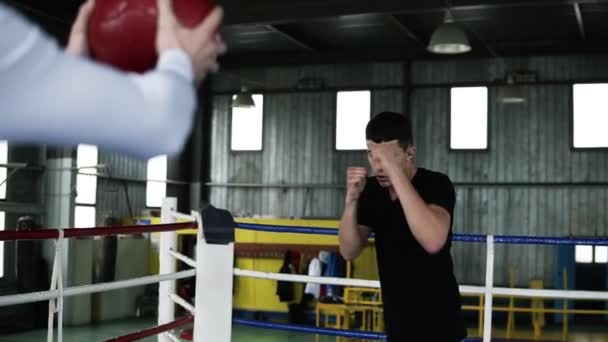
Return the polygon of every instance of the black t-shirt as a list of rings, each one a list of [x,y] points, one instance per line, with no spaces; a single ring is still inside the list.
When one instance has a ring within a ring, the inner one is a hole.
[[[359,199],[358,208],[358,223],[372,228],[375,236],[377,259],[383,298],[386,328],[389,342],[456,342],[466,337],[466,330],[461,312],[461,301],[458,287],[453,271],[453,264],[450,252],[452,233],[452,222],[450,222],[450,230],[446,244],[437,254],[432,255],[425,251],[412,234],[399,200],[391,201],[388,189],[381,187],[375,177],[371,177]],[[446,175],[419,167],[411,183],[426,203],[440,206],[446,209],[452,217],[455,204],[455,193],[453,185]]]

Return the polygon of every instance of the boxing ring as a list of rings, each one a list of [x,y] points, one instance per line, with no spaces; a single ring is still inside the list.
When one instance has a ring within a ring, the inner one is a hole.
[[[593,239],[523,236],[509,236],[454,234],[453,241],[468,243],[485,243],[486,247],[485,280],[484,286],[460,285],[459,289],[462,295],[481,295],[485,297],[483,312],[483,342],[491,342],[493,303],[493,296],[499,296],[503,297],[510,296],[527,298],[585,300],[608,301],[608,292],[594,291],[561,290],[494,287],[494,257],[496,244],[537,245],[583,245],[608,246],[608,239],[603,238]],[[380,281],[322,277],[313,277],[302,275],[295,275],[244,270],[234,268],[234,274],[238,276],[281,281],[286,281],[369,288],[380,288]],[[374,339],[381,340],[385,338],[384,334],[372,333],[364,333],[357,331],[335,331],[335,329],[321,329],[317,328],[305,329],[300,329],[296,326],[251,322],[243,322],[237,321],[237,323],[263,328],[323,334],[364,339]],[[321,235],[338,235],[337,229],[287,226],[266,225],[243,223],[237,223],[237,228],[247,230],[278,233],[312,234]],[[577,310],[557,310],[563,314],[567,324],[567,314]],[[465,341],[479,341],[479,338],[470,338]],[[538,310],[545,312],[551,312],[556,310]]]
[[[0,231],[0,241],[31,240],[55,240],[55,256],[50,289],[46,291],[16,295],[0,296],[0,306],[15,305],[49,300],[49,310],[47,342],[63,341],[63,299],[67,297],[101,292],[159,283],[158,326],[108,340],[126,342],[157,335],[159,342],[182,341],[171,331],[193,323],[193,340],[200,341],[227,342],[231,340],[232,326],[239,325],[257,328],[372,340],[384,340],[386,336],[380,333],[275,323],[232,318],[233,276],[282,281],[368,288],[380,288],[380,281],[274,273],[234,268],[234,229],[279,233],[300,234],[337,235],[337,229],[235,223],[230,213],[210,207],[199,212],[193,211],[189,214],[178,213],[176,198],[165,198],[161,211],[161,224],[146,226],[99,227],[84,229],[49,229],[33,231]],[[160,233],[159,257],[160,261],[159,274],[126,280],[67,288],[63,286],[61,259],[66,238],[148,233]],[[551,299],[576,299],[608,301],[608,292],[494,287],[494,251],[498,244],[537,245],[597,245],[608,246],[608,239],[585,239],[542,237],[479,235],[454,235],[452,240],[467,243],[484,243],[486,247],[485,282],[483,286],[460,285],[460,294],[485,296],[483,311],[483,342],[491,342],[493,303],[493,296],[510,296]],[[179,253],[177,249],[177,230],[196,229],[196,255],[194,259]],[[196,282],[194,303],[190,303],[176,294],[175,280],[195,277]],[[187,312],[186,316],[175,319],[175,305],[180,306]],[[191,268],[176,273],[176,262],[182,262]],[[57,334],[53,332],[57,318]]]
[[[193,322],[196,340],[230,341],[231,331],[231,317],[232,275],[234,242],[216,245],[208,244],[203,234],[203,218],[200,213],[194,211],[189,215],[176,212],[177,202],[175,198],[164,199],[161,211],[161,224],[148,226],[138,225],[133,226],[57,229],[48,229],[32,231],[0,231],[0,241],[33,240],[55,240],[55,250],[50,289],[46,291],[6,296],[0,296],[0,306],[8,306],[49,300],[49,309],[47,342],[63,341],[63,300],[67,297],[90,294],[159,283],[158,326],[123,336],[113,338],[107,341],[135,341],[151,336],[159,335],[159,341],[180,341],[170,331]],[[141,233],[160,233],[160,265],[159,274],[126,280],[82,286],[64,287],[61,258],[63,254],[65,239]],[[197,262],[176,251],[176,231],[197,228]],[[196,279],[198,295],[194,306],[175,293],[175,281],[192,277]],[[175,304],[182,306],[189,314],[179,319],[175,319]],[[185,262],[192,269],[176,272],[176,259]],[[216,216],[210,219],[211,226],[218,220]],[[57,333],[55,334],[55,317],[57,321]],[[211,215],[215,214],[215,209],[209,211]],[[202,211],[203,217],[207,211]]]

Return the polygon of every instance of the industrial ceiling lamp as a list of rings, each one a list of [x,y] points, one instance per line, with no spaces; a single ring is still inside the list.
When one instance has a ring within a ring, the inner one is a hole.
[[[462,54],[471,51],[471,46],[464,30],[459,25],[454,22],[454,19],[449,9],[448,9],[445,16],[444,23],[436,29],[432,36],[427,51],[438,54]]]
[[[251,108],[255,107],[255,103],[251,95],[248,91],[246,87],[243,86],[240,93],[234,96],[232,103],[232,107],[235,108]]]
[[[499,88],[498,93],[498,102],[504,104],[518,104],[525,103],[526,99],[524,95],[523,90],[520,86],[516,85],[514,81],[514,77],[512,75],[508,75],[506,79],[506,85]]]

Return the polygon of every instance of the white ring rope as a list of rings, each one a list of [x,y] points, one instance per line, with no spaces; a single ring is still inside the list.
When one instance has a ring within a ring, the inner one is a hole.
[[[178,252],[176,252],[172,250],[170,250],[169,253],[170,255],[179,260],[183,262],[187,265],[193,268],[196,268],[196,261]]]
[[[62,342],[63,338],[63,304],[64,292],[63,285],[62,262],[64,238],[64,231],[60,228],[58,231],[58,238],[55,243],[55,251],[51,282],[50,291],[57,291],[57,297],[50,299],[49,302],[48,323],[47,328],[47,342],[53,342],[54,334],[53,330],[54,326],[54,317],[56,312],[57,314],[58,325],[57,338],[58,342]]]
[[[188,270],[175,273],[142,277],[127,280],[74,287],[66,288],[63,293],[63,297],[68,297],[115,290],[146,285],[153,284],[165,281],[175,280],[189,278],[195,276],[197,270]],[[47,291],[15,295],[0,296],[0,307],[5,306],[29,303],[54,299],[59,297],[59,290]]]
[[[545,298],[573,299],[582,300],[589,300],[608,301],[608,292],[592,291],[559,290],[541,289],[510,288],[500,288],[496,287],[492,290],[495,295],[506,296]]]
[[[234,268],[234,275],[251,278],[304,283],[314,283],[331,285],[373,288],[380,288],[379,281],[371,280],[323,277],[314,277],[302,275],[285,274],[245,270]],[[143,277],[109,283],[105,283],[67,288],[63,290],[63,296],[68,297],[115,290],[157,283],[165,281],[189,278],[195,276],[195,270],[188,270],[175,273]],[[608,292],[540,289],[493,287],[492,294],[499,296],[508,296],[562,299],[576,299],[608,301]],[[0,296],[0,307],[55,299],[60,297],[59,289],[50,291],[36,292],[16,295]],[[485,286],[460,285],[461,294],[480,295],[485,295]]]
[[[189,303],[177,294],[170,294],[170,298],[174,301],[173,302],[179,305],[189,312],[190,314],[194,314],[195,313],[195,309],[194,306]]]
[[[234,275],[251,278],[282,281],[286,281],[302,283],[312,283],[330,285],[373,288],[380,288],[380,282],[373,280],[342,278],[323,277],[265,272],[234,268]],[[505,296],[532,297],[541,298],[578,299],[608,301],[608,292],[594,291],[559,290],[492,287],[492,295]],[[461,294],[478,295],[485,295],[487,287],[483,286],[461,285],[459,288]]]
[[[234,275],[245,277],[263,279],[295,282],[304,283],[310,283],[330,285],[347,286],[374,288],[380,288],[380,281],[357,279],[338,278],[330,277],[320,277],[290,274],[275,273],[246,270],[235,268],[234,271]]]
[[[181,342],[183,341],[170,332],[166,332],[168,333],[165,333],[165,337],[166,336],[173,342]]]

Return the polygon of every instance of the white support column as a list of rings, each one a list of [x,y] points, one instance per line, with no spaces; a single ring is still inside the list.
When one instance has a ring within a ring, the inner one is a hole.
[[[487,235],[486,262],[486,270],[485,293],[484,323],[483,342],[491,342],[492,324],[493,288],[494,258],[494,235]]]
[[[159,258],[159,274],[167,274],[176,272],[176,260],[169,254],[176,249],[177,241],[177,236],[176,232],[162,232],[160,235]],[[158,325],[162,325],[174,321],[175,317],[174,304],[170,297],[170,295],[175,293],[175,281],[172,280],[159,283]],[[164,198],[161,210],[161,223],[165,224],[170,223],[175,223],[175,219],[173,214],[177,209],[177,198]],[[163,333],[158,336],[158,342],[170,342],[171,340]]]
[[[46,214],[43,224],[47,227],[65,228],[73,227],[74,207],[75,196],[73,190],[77,175],[71,170],[76,162],[71,156],[73,152],[72,148],[61,148],[56,150],[47,162],[47,168],[45,183],[45,210]],[[89,242],[82,240],[66,240],[60,260],[62,269],[62,281],[65,286],[72,286],[76,284],[90,283],[92,279],[79,272],[81,261],[91,261],[92,252],[88,251],[81,253],[80,246]],[[69,325],[75,325],[90,324],[91,296],[87,295],[73,298],[67,298],[64,303],[64,324]],[[56,255],[55,240],[42,241],[44,258],[49,266],[48,272],[52,272]],[[71,258],[77,255],[81,258]]]
[[[194,342],[203,342],[207,341],[220,342],[230,342],[232,327],[232,299],[234,259],[234,243],[224,244],[207,244],[203,235],[203,222],[199,213],[193,211],[192,215],[196,217],[198,224],[196,255],[196,294],[195,303]]]

